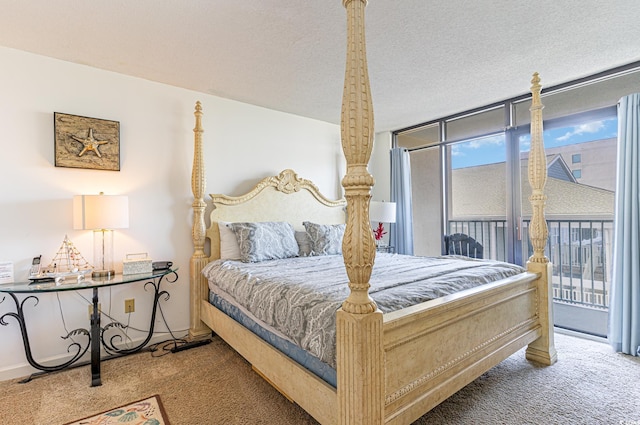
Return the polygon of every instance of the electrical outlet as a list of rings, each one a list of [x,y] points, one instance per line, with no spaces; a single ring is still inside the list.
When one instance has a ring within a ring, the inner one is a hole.
[[[126,298],[124,307],[125,311],[125,314],[132,313],[135,311],[135,299],[127,299]]]
[[[88,307],[88,312],[89,318],[90,320],[93,313],[93,304],[89,304]],[[101,314],[101,303],[98,303],[98,310]]]

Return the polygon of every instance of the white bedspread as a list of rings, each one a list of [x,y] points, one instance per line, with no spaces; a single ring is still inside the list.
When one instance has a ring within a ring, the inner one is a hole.
[[[335,313],[348,294],[348,281],[342,256],[328,256],[302,257],[253,263],[225,260],[212,261],[202,270],[209,283],[230,296],[240,305],[269,326],[274,328],[330,366],[335,368]],[[418,257],[378,253],[372,274],[370,294],[383,314],[456,292],[524,272],[522,267],[507,263],[454,256],[436,257]]]

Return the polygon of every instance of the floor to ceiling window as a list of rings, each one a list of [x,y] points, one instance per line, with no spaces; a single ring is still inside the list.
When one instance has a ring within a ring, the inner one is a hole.
[[[507,194],[506,185],[507,179],[505,133],[493,135],[481,137],[448,144],[446,148],[447,155],[450,159],[447,164],[448,176],[447,205],[448,217],[445,232],[450,235],[462,233],[471,237],[483,247],[483,258],[506,260],[508,256],[506,219],[507,215]]]
[[[640,89],[640,62],[607,73],[543,90],[544,137],[548,171],[546,216],[550,233],[547,254],[554,265],[554,309],[556,325],[597,335],[606,335],[606,313],[608,304],[615,181],[616,136],[617,130],[616,103],[619,98]],[[409,149],[411,158],[415,253],[419,255],[439,255],[444,252],[443,236],[462,232],[472,237],[483,246],[483,257],[523,264],[531,253],[527,226],[530,218],[529,193],[527,170],[530,114],[530,96],[523,96],[395,132],[395,145]],[[588,311],[587,319],[581,311]]]

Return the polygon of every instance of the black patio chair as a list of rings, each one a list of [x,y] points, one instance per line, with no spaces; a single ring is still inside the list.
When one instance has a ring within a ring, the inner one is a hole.
[[[468,235],[460,233],[453,234],[444,236],[445,252],[446,255],[460,255],[475,258],[483,258],[483,246]]]

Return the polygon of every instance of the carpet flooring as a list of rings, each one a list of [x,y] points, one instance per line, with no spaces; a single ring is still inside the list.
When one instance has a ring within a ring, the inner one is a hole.
[[[219,338],[215,336],[211,344],[189,350],[155,357],[148,351],[102,363],[102,387],[90,387],[90,369],[85,366],[41,377],[22,385],[15,380],[0,382],[0,425],[36,424],[58,425],[107,410],[155,394],[160,395],[168,419],[172,425],[217,424],[317,424],[315,420],[295,404],[291,403],[251,370],[251,366]],[[640,425],[640,359],[615,353],[606,344],[562,334],[555,334],[559,361],[551,367],[544,367],[528,362],[521,350],[477,379],[415,422],[416,425],[437,424],[601,424]]]

